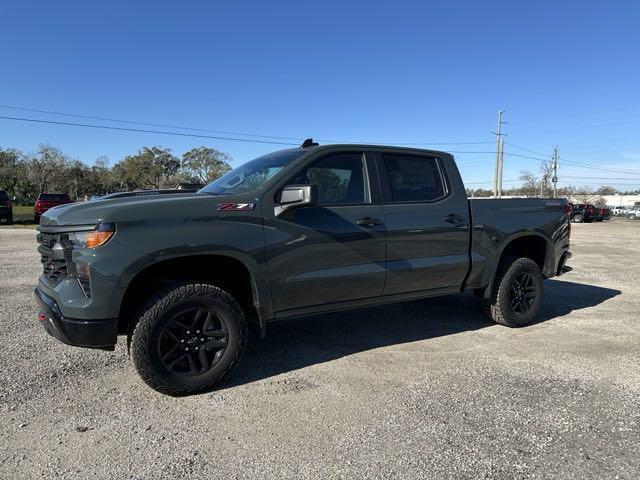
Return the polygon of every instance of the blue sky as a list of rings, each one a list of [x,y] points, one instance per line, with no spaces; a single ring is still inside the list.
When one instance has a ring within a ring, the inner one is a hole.
[[[79,2],[2,2],[0,104],[126,120],[280,136],[380,143],[417,143],[454,152],[466,182],[491,181],[493,169],[496,111],[504,108],[508,143],[549,154],[554,144],[560,145],[562,183],[585,185],[614,184],[622,189],[638,188],[640,181],[640,3],[631,1],[495,2],[488,1],[298,2]],[[148,144],[166,146],[179,154],[202,143],[232,154],[235,164],[280,147],[272,145],[79,128],[0,120],[0,147],[33,151],[39,142],[52,143],[74,157],[91,164],[102,154],[114,162]],[[522,169],[538,170],[539,160],[506,155],[504,180],[517,179]],[[0,107],[0,115],[75,122],[84,120]],[[508,144],[505,152],[536,157],[541,156]],[[612,171],[578,167],[562,161],[595,165]],[[132,125],[85,120],[89,123],[127,127]],[[488,142],[455,145],[439,142]]]

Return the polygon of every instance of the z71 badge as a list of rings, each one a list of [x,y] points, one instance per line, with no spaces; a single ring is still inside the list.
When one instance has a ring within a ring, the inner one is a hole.
[[[220,203],[217,207],[218,212],[225,211],[245,211],[254,210],[255,206],[255,203]]]

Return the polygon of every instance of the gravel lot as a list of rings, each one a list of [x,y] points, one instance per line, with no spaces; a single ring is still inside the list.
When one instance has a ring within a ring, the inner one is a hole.
[[[37,321],[32,292],[39,270],[34,231],[1,227],[0,235],[0,478],[375,478],[640,478],[640,222],[611,221],[607,223],[574,225],[572,271],[559,279],[545,281],[546,294],[540,323],[516,330],[490,324],[482,314],[479,301],[467,294],[272,325],[267,340],[256,340],[231,381],[218,391],[185,398],[165,397],[147,388],[135,374],[123,343],[112,353],[68,347],[47,336]]]

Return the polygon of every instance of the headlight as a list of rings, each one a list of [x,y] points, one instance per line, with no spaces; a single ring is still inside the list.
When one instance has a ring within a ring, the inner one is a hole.
[[[115,225],[111,223],[100,223],[94,230],[86,231],[71,232],[68,234],[68,238],[75,247],[84,248],[94,248],[105,244],[115,233]]]

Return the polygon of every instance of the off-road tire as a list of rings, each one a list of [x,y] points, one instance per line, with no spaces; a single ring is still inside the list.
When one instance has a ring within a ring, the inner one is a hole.
[[[579,213],[576,213],[571,219],[572,222],[575,223],[583,223],[584,221],[584,215]]]
[[[491,298],[486,304],[486,311],[490,318],[496,323],[510,327],[518,327],[526,325],[532,322],[538,314],[542,302],[543,286],[543,277],[537,264],[532,260],[528,258],[509,257],[502,260],[494,285],[494,292]],[[536,295],[527,312],[521,313],[516,312],[512,306],[511,290],[517,277],[523,273],[531,274]]]
[[[246,348],[248,333],[247,323],[243,310],[235,299],[225,291],[211,284],[195,282],[184,282],[172,286],[162,291],[150,299],[141,309],[137,316],[138,320],[133,329],[131,343],[131,354],[136,369],[141,378],[152,388],[159,392],[174,396],[191,394],[209,390],[221,382],[238,364]],[[229,333],[227,346],[218,362],[207,372],[196,377],[177,374],[167,369],[161,360],[158,347],[162,330],[167,323],[172,321],[172,310],[186,303],[196,303],[205,306],[212,305],[223,310],[227,319]]]

